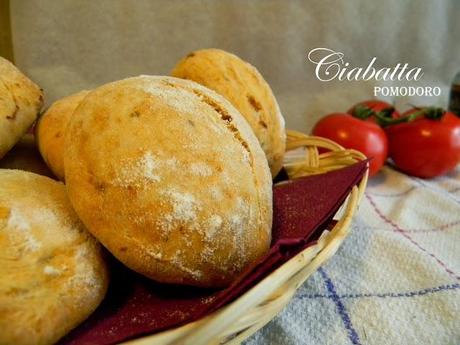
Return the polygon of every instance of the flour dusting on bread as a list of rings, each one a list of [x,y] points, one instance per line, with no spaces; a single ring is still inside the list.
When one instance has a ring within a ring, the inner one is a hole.
[[[188,284],[202,286],[225,286],[248,265],[265,253],[269,248],[272,216],[271,177],[266,158],[252,130],[238,111],[220,95],[193,82],[169,77],[141,76],[107,84],[92,91],[77,108],[69,127],[65,154],[66,184],[70,199],[76,211],[92,233],[125,265],[151,278],[162,282]],[[100,128],[97,136],[90,135],[93,128]]]
[[[151,152],[147,152],[138,159],[134,160],[126,160],[117,172],[118,174],[114,182],[119,185],[125,187],[132,185],[140,186],[146,183],[153,182],[158,182],[162,179],[158,174],[160,164],[157,157],[155,157]]]
[[[8,220],[7,227],[8,227],[12,229],[16,229],[22,231],[29,231],[30,229],[30,225],[27,220],[23,217],[20,211],[15,208],[11,209],[10,210],[10,214]]]
[[[196,214],[200,207],[199,206],[195,198],[192,194],[188,193],[181,193],[177,191],[173,190],[168,190],[165,194],[169,199],[173,207],[173,211],[174,212],[170,213],[172,217],[172,221],[188,221],[192,222],[192,223],[196,221],[197,214]]]
[[[70,205],[63,184],[46,177],[22,171],[0,169],[0,208],[1,212],[0,233],[0,306],[8,306],[9,312],[0,314],[0,344],[55,343],[71,329],[75,327],[92,313],[104,296],[108,282],[107,268],[104,263],[100,246],[92,236],[87,232]],[[36,324],[42,325],[37,329]]]
[[[193,163],[190,165],[190,169],[192,173],[204,177],[212,175],[213,172],[211,167],[205,163],[199,162],[195,163]]]

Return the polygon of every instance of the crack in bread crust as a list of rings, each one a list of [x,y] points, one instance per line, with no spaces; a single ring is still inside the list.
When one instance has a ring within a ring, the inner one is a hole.
[[[239,130],[236,126],[232,124],[233,119],[231,115],[217,102],[207,95],[201,91],[194,88],[190,90],[190,89],[166,80],[164,84],[170,87],[179,88],[187,92],[191,92],[197,96],[200,100],[202,102],[213,108],[215,112],[217,112],[220,118],[224,121],[226,128],[232,132],[233,136],[242,146],[248,154],[250,159],[248,164],[251,166],[252,174],[254,178],[254,182],[257,192],[257,203],[259,210],[262,210],[261,205],[260,185],[257,177],[257,173],[254,166],[254,157],[252,152],[249,147],[248,143],[241,137]],[[258,212],[258,220],[259,224],[262,224],[262,212]],[[211,93],[215,91],[210,90]]]
[[[246,151],[247,151],[251,159],[250,164],[253,169],[253,159],[254,161],[253,155],[247,143],[241,136],[237,127],[232,124],[233,119],[230,114],[217,103],[208,96],[204,94],[199,91],[195,89],[191,91],[199,97],[201,101],[209,105],[219,114],[221,119],[225,122],[226,127],[231,131],[233,135],[241,144]]]

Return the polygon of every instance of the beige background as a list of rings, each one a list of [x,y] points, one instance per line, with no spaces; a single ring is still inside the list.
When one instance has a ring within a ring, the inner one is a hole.
[[[346,110],[350,104],[371,96],[371,85],[361,82],[326,83],[318,81],[314,75],[314,67],[306,58],[308,51],[317,47],[327,47],[345,53],[345,59],[353,65],[366,66],[374,55],[380,66],[393,66],[400,62],[406,62],[423,68],[425,75],[419,85],[448,85],[455,72],[460,69],[460,1],[401,1],[397,0],[383,1],[285,1],[279,0],[239,1],[133,1],[11,0],[12,26],[16,63],[45,89],[48,104],[58,98],[85,88],[91,88],[109,81],[140,74],[168,74],[178,59],[192,50],[207,47],[217,47],[231,51],[254,64],[271,84],[278,98],[289,127],[307,131],[317,118],[329,111]],[[397,98],[398,104],[435,102],[444,106],[447,98],[447,90],[439,100]]]

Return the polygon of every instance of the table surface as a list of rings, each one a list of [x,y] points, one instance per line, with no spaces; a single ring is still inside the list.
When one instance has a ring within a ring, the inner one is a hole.
[[[334,257],[310,278],[305,283],[285,310],[265,327],[246,341],[245,345],[268,344],[323,344],[340,345],[344,344],[409,345],[427,345],[460,344],[460,168],[446,176],[430,180],[424,180],[405,175],[386,166],[377,176],[371,179],[352,226],[350,235]]]

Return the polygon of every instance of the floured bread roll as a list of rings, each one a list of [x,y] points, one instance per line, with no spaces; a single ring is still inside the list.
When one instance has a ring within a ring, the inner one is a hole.
[[[273,178],[280,171],[285,151],[285,143],[286,139],[284,119],[270,87],[256,68],[235,55],[219,49],[205,49],[190,53],[177,64],[172,72],[172,76],[195,81],[215,91],[225,97],[236,107],[249,123],[257,137],[267,157]]]
[[[41,89],[17,69],[14,65],[4,58],[0,57],[0,159],[14,146],[33,124],[43,104],[43,94]]]
[[[87,232],[70,205],[63,185],[49,178],[24,171],[0,169],[0,336],[0,344],[49,344],[54,343],[89,316],[102,300],[107,288],[108,280],[107,270],[103,260],[100,244]]]
[[[206,286],[226,286],[243,270],[256,261],[268,251],[271,237],[272,207],[271,177],[266,158],[249,126],[236,109],[227,101],[216,93],[193,82],[169,77],[141,76],[111,83],[98,88],[87,95],[73,115],[66,134],[65,171],[66,184],[70,199],[76,211],[89,230],[121,261],[133,270],[161,282]]]
[[[89,91],[84,90],[80,92],[61,99],[52,104],[40,118],[35,130],[37,143],[40,153],[48,166],[53,172],[59,180],[64,181],[64,141],[67,125],[74,111]]]

